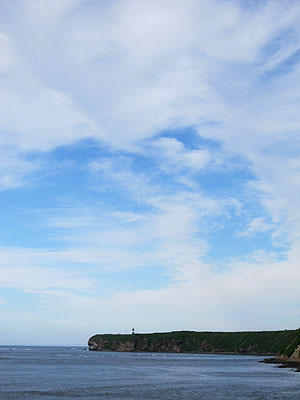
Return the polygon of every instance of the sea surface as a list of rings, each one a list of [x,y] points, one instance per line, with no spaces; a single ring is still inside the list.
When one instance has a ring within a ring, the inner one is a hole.
[[[166,354],[150,353],[134,353],[90,352],[80,347],[42,347],[0,346],[0,399],[11,400],[41,400],[84,399],[88,400],[101,399],[127,399],[152,400],[197,399],[213,400],[254,399],[286,400],[300,399],[300,374],[290,369],[280,369],[275,365],[258,363],[263,357],[235,355]]]

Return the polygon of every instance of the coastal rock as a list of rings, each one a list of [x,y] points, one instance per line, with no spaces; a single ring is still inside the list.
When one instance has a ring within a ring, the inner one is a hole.
[[[298,345],[296,349],[292,355],[291,354],[290,361],[293,361],[300,362],[300,345]]]

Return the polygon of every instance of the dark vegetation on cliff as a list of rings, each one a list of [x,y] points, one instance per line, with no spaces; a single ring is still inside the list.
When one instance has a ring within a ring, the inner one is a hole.
[[[181,331],[161,333],[141,334],[129,335],[103,334],[95,335],[90,338],[88,343],[90,350],[103,351],[125,351],[148,352],[180,352],[203,353],[223,353],[256,354],[278,354],[284,351],[292,352],[292,348],[296,348],[300,338],[300,330],[283,330],[281,331],[236,332],[205,332]],[[295,342],[295,346],[291,344]]]
[[[291,357],[291,356],[299,345],[300,345],[300,328],[296,331],[296,335],[294,337],[287,346],[281,348],[280,350],[280,354],[287,357]]]

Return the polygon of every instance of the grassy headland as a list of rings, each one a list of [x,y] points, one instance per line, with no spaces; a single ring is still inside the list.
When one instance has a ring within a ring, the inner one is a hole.
[[[207,332],[179,331],[162,333],[130,334],[100,334],[92,336],[88,342],[90,350],[107,351],[125,351],[148,352],[171,352],[194,353],[226,353],[249,354],[261,354],[272,355],[279,354],[284,351],[292,354],[292,349],[296,348],[300,338],[300,330],[282,330],[280,331],[234,332]]]

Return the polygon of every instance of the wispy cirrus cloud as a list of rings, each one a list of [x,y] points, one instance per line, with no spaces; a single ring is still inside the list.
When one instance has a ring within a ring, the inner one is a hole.
[[[15,121],[21,146],[46,149],[84,137],[90,136],[111,142],[117,146],[127,146],[134,141],[150,136],[167,127],[195,125],[205,134],[207,122],[218,121],[222,126],[223,135],[230,138],[230,124],[240,113],[258,111],[255,91],[259,90],[262,102],[264,97],[272,98],[272,107],[267,106],[260,109],[264,116],[270,112],[276,118],[276,104],[280,105],[286,99],[271,97],[270,86],[266,92],[261,82],[266,79],[265,63],[269,72],[284,62],[296,73],[288,57],[296,51],[299,13],[298,4],[292,1],[285,13],[281,5],[270,2],[247,9],[233,3],[207,2],[172,2],[173,8],[167,3],[156,2],[146,5],[132,0],[125,5],[117,2],[105,7],[94,4],[86,5],[79,1],[63,2],[63,5],[46,1],[42,5],[34,1],[19,1],[20,17],[11,10],[9,19],[3,25],[6,40],[4,50],[7,68],[13,80],[21,70],[25,84],[16,86],[15,90],[31,93],[30,100],[11,108],[7,102],[7,125],[11,130]],[[15,93],[12,86],[6,88],[3,81],[3,96]],[[283,88],[290,78],[289,74],[275,84]],[[36,136],[39,129],[47,133],[38,142]],[[261,119],[247,119],[247,127],[251,123],[263,123]],[[19,118],[14,119],[11,113],[18,111]],[[59,58],[59,65],[50,61]],[[269,118],[264,118],[264,127],[268,122]],[[7,43],[11,43],[11,48],[7,50]],[[34,114],[36,118],[25,118]],[[288,85],[285,91],[293,88]]]
[[[39,171],[42,163],[38,160],[31,160],[26,157],[26,155],[22,155],[17,152],[7,149],[3,149],[3,153],[0,162],[0,191],[3,190],[15,189],[16,188],[21,187],[30,183],[34,174]]]

